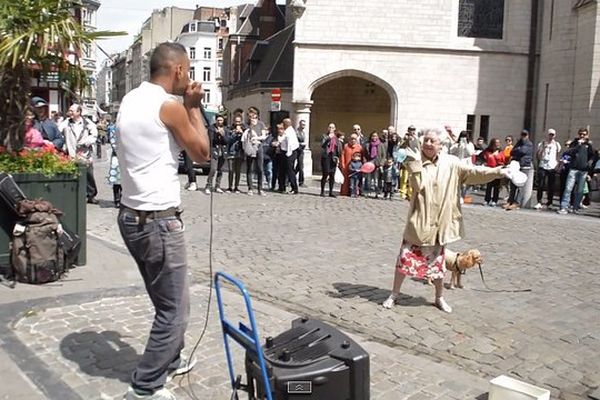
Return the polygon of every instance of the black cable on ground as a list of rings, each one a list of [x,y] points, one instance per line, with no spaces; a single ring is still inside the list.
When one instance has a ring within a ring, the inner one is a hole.
[[[211,304],[212,300],[213,284],[212,258],[213,240],[213,192],[211,189],[209,212],[210,217],[209,230],[209,291],[204,324],[202,330],[198,339],[193,347],[188,359],[190,362],[193,358],[194,354],[199,346],[206,332],[210,315]],[[195,394],[192,386],[190,372],[187,375],[187,381],[189,389],[189,393],[181,384],[186,377],[182,377],[179,382],[179,386],[192,400],[201,400]]]

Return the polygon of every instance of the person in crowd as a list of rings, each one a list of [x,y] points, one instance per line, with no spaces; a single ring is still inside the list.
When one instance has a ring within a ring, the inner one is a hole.
[[[211,143],[211,154],[210,169],[205,188],[205,192],[208,196],[213,189],[218,193],[224,193],[221,187],[221,182],[223,170],[227,157],[227,147],[229,140],[229,132],[225,124],[225,120],[223,116],[219,115],[215,118],[215,123],[210,126],[208,130],[209,136]],[[215,177],[216,173],[216,181],[213,188],[213,180]]]
[[[492,168],[500,167],[506,165],[504,154],[500,147],[500,140],[496,138],[492,138],[488,146],[482,154],[485,161],[485,166]],[[498,204],[501,180],[499,177],[487,183],[484,201],[487,206],[495,207]]]
[[[335,182],[335,173],[339,163],[342,152],[342,141],[338,139],[336,125],[333,123],[329,123],[327,132],[323,135],[321,143],[322,152],[321,153],[321,167],[322,171],[321,184],[321,191],[320,193],[321,197],[325,197],[325,187],[328,181],[329,187],[329,194],[331,198],[335,196],[333,191]]]
[[[28,109],[25,113],[25,125],[24,144],[23,142],[25,148],[39,148],[44,147],[45,143],[47,143],[53,147],[54,147],[52,143],[48,141],[45,141],[41,133],[34,127],[35,123],[35,115],[32,111]]]
[[[60,112],[62,111],[56,111],[52,117],[52,119],[56,124],[58,127],[63,122],[64,118],[62,113]]]
[[[444,127],[445,131],[446,134],[442,136],[444,136],[442,140],[442,151],[446,153],[448,153],[452,147],[457,141],[457,137],[456,136],[453,132],[452,128],[450,125],[446,124]]]
[[[514,147],[513,138],[510,134],[505,137],[505,145],[503,150],[505,158],[507,164],[510,163],[511,159],[511,155],[513,147]]]
[[[245,154],[241,140],[244,132],[246,129],[241,114],[239,114],[234,116],[232,126],[230,130],[230,134],[227,153],[228,157],[228,193],[240,193],[239,186],[241,175],[241,169],[245,158]]]
[[[340,194],[344,196],[349,196],[350,194],[349,169],[350,163],[355,153],[364,154],[364,150],[362,146],[358,143],[358,135],[354,133],[350,135],[349,143],[344,144],[341,156],[341,170],[344,176],[344,182],[341,189]],[[360,189],[360,181],[359,183],[359,191]]]
[[[278,172],[285,175],[279,179],[283,180],[287,179],[291,186],[291,190],[290,194],[298,194],[298,185],[296,177],[295,166],[298,153],[299,144],[296,132],[292,125],[292,122],[290,118],[285,118],[282,122],[284,126],[284,138],[280,143],[281,152],[285,154],[285,166]]]
[[[387,144],[387,158],[394,158],[394,154],[399,150],[401,142],[399,136],[396,131],[395,127],[391,126],[387,128],[389,132]]]
[[[544,190],[546,186],[547,196],[546,208],[551,208],[553,203],[556,171],[561,152],[561,144],[555,140],[557,132],[553,129],[548,129],[546,138],[538,144],[536,154],[538,160],[537,177],[537,204],[533,207],[539,210],[543,208],[542,201]]]
[[[304,187],[304,152],[306,148],[306,141],[308,136],[308,132],[306,132],[306,121],[301,119],[298,123],[298,126],[296,130],[297,138],[299,145],[297,152],[297,160],[295,168],[295,172],[298,177],[298,184],[300,187]]]
[[[107,127],[105,118],[101,118],[96,125],[98,133],[96,144],[96,158],[101,160],[102,156],[102,145],[108,143],[107,134]]]
[[[487,144],[485,142],[485,138],[481,137],[478,137],[475,144],[474,143],[475,153],[477,156],[487,148]],[[484,161],[480,158],[477,159],[480,160],[474,164],[477,164],[482,165]]]
[[[150,58],[150,80],[143,82],[122,99],[117,120],[118,136],[118,156],[122,173],[123,193],[118,221],[121,234],[127,247],[137,264],[154,309],[154,320],[146,346],[132,375],[132,381],[124,400],[145,399],[175,400],[175,395],[165,387],[168,378],[189,372],[195,364],[195,359],[188,359],[182,355],[190,311],[189,282],[183,224],[181,217],[180,183],[177,173],[178,156],[182,146],[193,161],[202,162],[210,158],[210,143],[204,119],[201,113],[203,90],[200,83],[189,81],[190,62],[185,47],[178,43],[167,42],[160,44],[154,49]],[[182,96],[183,100],[179,100],[174,96]]]
[[[410,182],[413,187],[413,195],[401,246],[395,269],[393,288],[391,294],[383,303],[383,308],[391,308],[396,302],[404,279],[407,275],[423,279],[431,278],[435,288],[435,305],[444,312],[450,313],[452,309],[443,297],[443,279],[445,270],[445,246],[461,239],[464,231],[459,195],[460,186],[465,183],[482,184],[509,174],[500,168],[474,167],[462,163],[455,157],[441,152],[440,136],[444,133],[440,128],[425,129],[421,144],[418,139],[411,139],[407,148],[407,166],[410,176]]]
[[[285,139],[285,128],[282,122],[276,125],[276,136],[271,144],[274,152],[273,175],[271,188],[275,190],[276,185],[278,193],[285,193],[287,184],[285,171],[286,165],[286,159],[285,152],[282,151],[281,144]]]
[[[406,168],[405,164],[403,164],[400,171],[400,178],[399,189],[400,197],[403,199],[409,200],[412,194],[412,188],[409,183],[408,176],[408,172]],[[407,130],[401,144],[401,148],[406,148],[409,142],[417,138],[416,129],[415,125],[410,125]]]
[[[35,113],[34,128],[41,133],[43,138],[53,144],[56,150],[60,151],[64,151],[65,140],[64,136],[55,121],[48,117],[48,103],[43,98],[36,96],[31,99],[31,105]]]
[[[527,174],[529,181],[533,164],[533,144],[529,138],[529,131],[525,129],[521,131],[521,136],[519,140],[512,149],[511,154],[511,160],[519,162],[520,171]],[[502,206],[507,210],[514,210],[520,208],[520,203],[526,203],[531,194],[527,195],[525,186],[521,190],[511,182],[509,184],[510,188],[508,202]],[[518,190],[521,194],[520,196],[521,202],[517,199]]]
[[[379,135],[377,131],[374,131],[370,134],[368,143],[365,150],[366,161],[371,162],[375,165],[375,170],[371,173],[363,174],[363,188],[366,195],[374,191],[375,193],[375,198],[377,198],[381,192],[381,168],[387,158],[387,143],[383,142],[379,139]]]
[[[472,142],[470,132],[464,130],[460,132],[460,133],[457,141],[451,146],[449,150],[449,154],[456,156],[463,163],[469,166],[474,164],[472,159],[475,152],[475,148]],[[461,204],[464,204],[464,199],[468,192],[468,188],[465,184],[461,189]]]
[[[262,190],[263,170],[263,159],[262,142],[268,137],[268,130],[263,122],[259,118],[259,114],[258,109],[254,107],[250,107],[247,112],[248,118],[247,128],[244,132],[241,139],[246,158],[246,176],[248,188],[247,195],[253,195],[253,181],[252,177],[253,171],[257,176],[257,191],[259,195],[266,195]]]
[[[353,133],[357,135],[357,143],[361,145],[364,149],[368,141],[367,137],[364,134],[360,125],[356,124],[354,124],[352,130],[353,128]]]
[[[352,159],[349,166],[350,191],[352,199],[359,196],[359,185],[361,178],[362,173],[361,170],[363,164],[362,161],[362,154],[358,152],[352,155]]]
[[[277,132],[271,133],[271,129],[269,134],[262,144],[263,156],[263,170],[264,176],[263,187],[263,191],[273,190],[275,182],[275,178],[273,175],[275,152],[275,148],[272,143],[276,142]]]
[[[560,207],[558,214],[567,214],[572,192],[576,186],[575,196],[572,205],[572,213],[579,213],[583,196],[585,183],[587,178],[588,172],[592,166],[592,162],[594,158],[594,150],[589,139],[589,131],[585,128],[578,129],[578,138],[571,141],[567,152],[570,158],[568,165],[568,172],[564,191],[562,195]]]
[[[193,163],[192,159],[191,159],[184,150],[182,153],[184,160],[185,169],[188,181],[184,186],[184,189],[191,191],[198,191],[197,175]]]
[[[109,163],[108,183],[112,186],[113,192],[113,200],[116,208],[120,208],[122,195],[121,176],[117,153],[117,136],[116,127],[112,121],[112,117],[108,114],[105,118],[106,128],[110,152]]]
[[[383,192],[384,199],[392,200],[395,189],[398,179],[398,170],[396,166],[392,157],[389,157],[382,168],[382,172]]]
[[[87,196],[87,202],[91,204],[98,204],[96,197],[98,192],[93,171],[93,147],[97,140],[98,131],[95,124],[88,119],[82,117],[82,107],[78,104],[72,104],[69,109],[71,117],[69,118],[67,123],[64,127],[62,133],[66,141],[67,154],[72,158],[86,167],[87,181],[87,186],[86,190]]]
[[[382,129],[381,131],[380,140],[386,144],[389,138],[389,130],[387,129]]]

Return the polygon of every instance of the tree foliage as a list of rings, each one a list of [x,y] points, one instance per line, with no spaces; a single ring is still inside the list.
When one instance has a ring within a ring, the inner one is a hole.
[[[87,30],[74,17],[75,10],[82,7],[81,0],[1,0],[0,5],[0,145],[4,145],[9,150],[20,149],[23,142],[23,120],[24,112],[29,103],[31,78],[37,72],[44,74],[49,72],[56,73],[60,82],[76,92],[83,90],[88,85],[87,74],[80,64],[78,56],[86,46],[91,46],[94,40],[107,37],[126,34],[122,32],[98,31]]]

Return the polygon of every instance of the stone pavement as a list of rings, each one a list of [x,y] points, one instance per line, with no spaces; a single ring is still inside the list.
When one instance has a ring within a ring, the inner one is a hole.
[[[484,273],[491,289],[533,289],[529,292],[491,292],[483,286],[476,271],[469,271],[465,278],[466,289],[448,292],[444,295],[455,311],[445,315],[432,306],[433,289],[418,282],[406,281],[399,305],[392,311],[383,310],[380,305],[389,289],[408,204],[402,201],[318,197],[314,186],[298,196],[270,194],[266,197],[222,194],[214,196],[213,270],[226,270],[246,283],[264,317],[262,332],[274,333],[283,330],[295,315],[312,315],[336,325],[356,336],[371,354],[372,398],[400,399],[409,398],[485,398],[486,381],[502,373],[550,389],[554,399],[585,399],[600,387],[600,293],[596,290],[598,218],[522,210],[509,212],[475,205],[464,207],[467,237],[450,248],[459,251],[478,246],[485,258]],[[124,349],[124,356],[138,354],[148,331],[145,319],[133,333],[125,330],[127,318],[149,318],[144,296],[135,287],[105,296],[91,290],[88,297],[59,297],[64,302],[23,320],[5,332],[13,339],[1,346],[15,360],[11,347],[23,350],[34,340],[46,349],[58,372],[48,377],[49,382],[62,382],[75,397],[100,398],[85,390],[106,388],[105,398],[111,398],[126,386],[123,371],[99,372],[77,368],[77,362],[60,352],[60,345],[69,335],[87,333],[101,348]],[[205,304],[208,273],[209,197],[200,192],[183,192],[190,269],[198,283],[194,292],[195,304]],[[136,270],[131,260],[122,261],[125,252],[116,226],[116,210],[111,207],[109,186],[101,185],[101,206],[88,206],[88,234],[101,250],[90,255],[90,265],[73,271],[92,271],[96,262],[112,263],[115,270]],[[218,326],[210,322],[208,335],[215,340],[201,346],[201,351],[209,351],[210,373],[201,372],[191,380],[215,398],[226,398],[226,373],[218,336]],[[54,317],[65,314],[64,307],[78,305],[109,310],[104,318],[86,320],[86,309],[72,309],[74,328]],[[55,321],[54,333],[41,337],[36,323]],[[189,339],[196,336],[203,317],[194,315]],[[102,182],[103,164],[99,163],[96,172],[98,182]],[[20,303],[12,303],[0,308],[16,310]],[[209,385],[202,378],[215,374]],[[46,375],[34,371],[26,376]]]

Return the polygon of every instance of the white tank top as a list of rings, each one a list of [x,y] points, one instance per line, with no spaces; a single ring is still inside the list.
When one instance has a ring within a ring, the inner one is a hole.
[[[129,92],[122,100],[117,118],[117,153],[121,172],[122,188],[122,205],[138,210],[152,211],[163,210],[180,205],[180,185],[178,177],[178,156],[181,150],[173,136],[160,119],[159,113],[162,105],[165,101],[177,101],[175,96],[169,94],[160,86],[144,81],[139,87]]]

